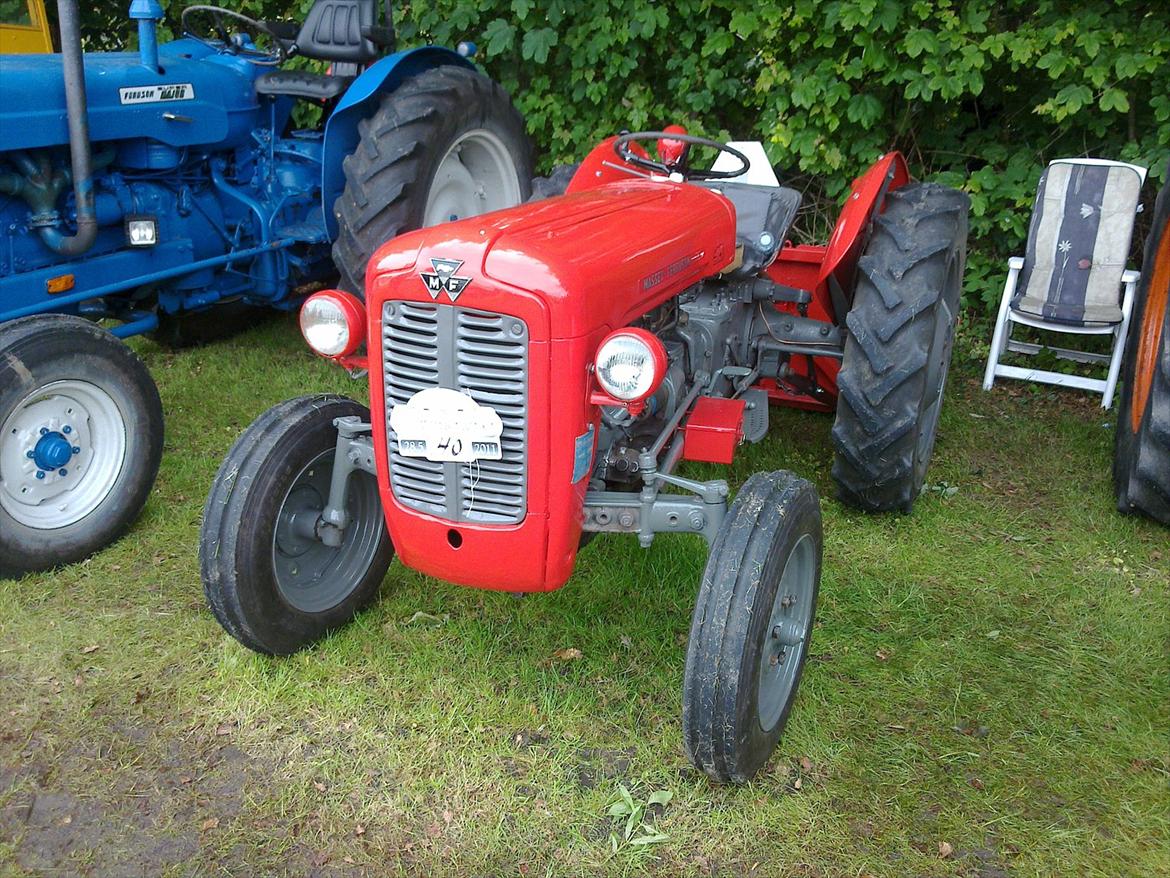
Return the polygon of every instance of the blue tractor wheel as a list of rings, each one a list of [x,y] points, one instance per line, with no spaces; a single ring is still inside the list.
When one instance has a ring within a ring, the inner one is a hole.
[[[159,395],[146,367],[131,350],[105,330],[85,320],[72,316],[42,315],[0,324],[0,577],[13,577],[82,559],[120,536],[137,516],[147,499],[159,467],[163,438],[163,415]]]
[[[400,233],[520,204],[531,195],[532,153],[522,119],[502,87],[477,71],[455,66],[439,66],[417,75],[383,97],[377,112],[359,124],[360,142],[355,152],[344,160],[345,189],[334,207],[339,229],[332,253],[344,288],[360,294],[363,289],[366,264],[377,248]]]

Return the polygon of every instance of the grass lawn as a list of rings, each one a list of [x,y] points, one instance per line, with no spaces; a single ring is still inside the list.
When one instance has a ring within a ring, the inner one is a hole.
[[[1009,383],[986,395],[978,389],[979,362],[957,358],[927,491],[911,516],[866,517],[831,500],[829,417],[775,410],[770,439],[743,452],[728,476],[735,486],[758,469],[789,468],[814,480],[822,492],[826,542],[817,629],[797,708],[776,756],[752,785],[715,787],[688,767],[678,725],[685,639],[705,551],[698,538],[661,538],[646,552],[628,537],[600,538],[582,554],[575,578],[561,592],[522,599],[450,586],[394,565],[375,608],[310,652],[278,661],[253,655],[223,633],[204,606],[196,558],[201,506],[222,456],[239,432],[268,405],[308,391],[334,390],[362,397],[366,387],[310,355],[289,320],[280,320],[209,348],[179,353],[136,342],[158,382],[167,412],[167,443],[159,480],[145,513],[125,540],[81,565],[0,585],[0,875],[421,875],[1126,876],[1170,875],[1170,679],[1170,531],[1114,510],[1109,475],[1113,431],[1091,397]],[[619,783],[641,803],[660,790],[674,796],[648,818],[668,839],[645,846],[610,842]]]

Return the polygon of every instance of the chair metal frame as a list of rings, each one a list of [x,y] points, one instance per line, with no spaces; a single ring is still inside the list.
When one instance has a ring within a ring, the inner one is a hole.
[[[1121,321],[1114,324],[1078,325],[1049,321],[1013,310],[1010,304],[1015,295],[1019,276],[1025,265],[1024,257],[1011,257],[1008,262],[1009,270],[997,316],[983,383],[983,390],[991,390],[996,378],[1010,378],[1086,390],[1102,394],[1101,408],[1110,409],[1114,397],[1129,329],[1135,291],[1141,276],[1140,271],[1126,270],[1121,275]],[[1077,335],[1113,335],[1111,354],[1107,355],[1060,347],[1016,341],[1012,339],[1013,324],[1019,324],[1050,332]],[[1058,358],[1086,364],[1109,364],[1105,379],[1072,375],[1040,369],[1000,364],[1000,359],[1007,352],[1033,356],[1043,350],[1049,350]],[[1138,172],[1144,185],[1147,169],[1127,163],[1098,159],[1072,158],[1054,160],[1049,166],[1060,163],[1090,165],[1129,167]]]

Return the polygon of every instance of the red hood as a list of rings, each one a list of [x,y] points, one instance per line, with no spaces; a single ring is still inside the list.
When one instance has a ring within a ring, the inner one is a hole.
[[[430,259],[461,260],[460,275],[469,277],[468,300],[475,299],[476,279],[491,279],[495,288],[508,287],[540,297],[549,318],[552,339],[586,335],[601,327],[623,326],[682,289],[726,267],[735,251],[735,216],[731,203],[716,193],[690,185],[633,180],[418,231],[390,240],[370,262],[367,287],[373,289],[384,276],[410,271],[430,271]]]

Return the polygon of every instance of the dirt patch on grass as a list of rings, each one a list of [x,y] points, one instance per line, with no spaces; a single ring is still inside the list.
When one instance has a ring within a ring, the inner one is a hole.
[[[270,799],[278,789],[273,767],[231,745],[189,736],[183,741],[170,730],[115,722],[109,740],[79,740],[64,749],[56,749],[41,736],[9,731],[0,736],[0,841],[10,846],[16,866],[34,875],[59,876],[161,875],[167,872],[218,868],[229,874],[256,874],[257,846],[231,843],[232,836],[262,828],[275,847],[281,848],[281,871],[298,875],[358,875],[346,864],[329,864],[321,854],[297,843],[292,826],[269,818],[261,828],[248,816],[248,801]]]

